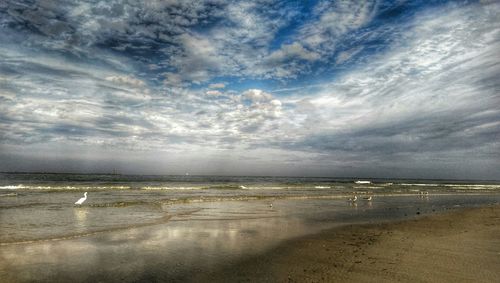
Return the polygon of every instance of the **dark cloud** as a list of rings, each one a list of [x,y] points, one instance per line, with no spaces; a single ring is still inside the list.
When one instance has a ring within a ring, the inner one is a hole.
[[[436,117],[427,117],[412,121],[405,120],[385,127],[375,127],[342,133],[312,135],[290,145],[293,148],[324,152],[355,152],[363,154],[389,157],[403,153],[424,153],[430,156],[436,152],[457,151],[485,147],[490,147],[493,154],[498,148],[497,140],[500,130],[500,111],[491,115],[477,119],[466,119],[460,120],[456,116],[450,121]]]

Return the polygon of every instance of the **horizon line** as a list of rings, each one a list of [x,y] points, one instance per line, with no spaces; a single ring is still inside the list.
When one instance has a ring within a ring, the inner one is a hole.
[[[26,171],[0,171],[0,174],[47,174],[56,175],[56,174],[63,175],[107,175],[130,176],[192,176],[215,177],[261,177],[284,178],[314,178],[318,179],[321,178],[363,180],[419,180],[442,181],[485,181],[500,182],[500,179],[464,179],[442,178],[426,178],[404,177],[367,177],[345,176],[303,176],[281,175],[231,175],[197,174],[190,174],[186,175],[182,174],[134,174],[130,173],[94,172],[52,172],[32,171],[34,172]]]

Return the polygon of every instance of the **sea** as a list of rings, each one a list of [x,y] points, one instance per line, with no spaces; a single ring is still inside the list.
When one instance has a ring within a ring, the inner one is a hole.
[[[227,176],[94,174],[10,173],[0,173],[0,282],[64,281],[92,282],[114,274],[113,281],[184,281],[194,269],[201,272],[264,252],[287,240],[339,226],[411,219],[452,210],[500,204],[500,181],[350,178],[311,177]],[[86,193],[88,198],[80,205],[74,204]]]
[[[419,200],[434,199],[439,196],[448,198],[460,197],[471,202],[475,198],[491,198],[496,201],[500,192],[500,181],[397,179],[310,177],[248,176],[150,175],[96,174],[26,173],[0,173],[0,243],[18,242],[41,239],[48,239],[73,235],[77,235],[141,225],[151,225],[177,217],[195,219],[216,217],[220,215],[207,213],[200,204],[218,205],[222,208],[238,202],[261,201],[269,204],[281,200],[308,201],[315,200],[340,201],[341,205],[358,204],[365,198],[381,199],[391,197],[399,197]],[[224,217],[239,218],[243,215],[257,217],[252,211],[248,212],[243,211],[224,213]],[[76,200],[82,198],[85,191],[89,196],[82,205],[75,205]],[[358,202],[348,202],[356,195]],[[67,214],[76,210],[77,216]],[[85,224],[81,223],[80,218],[85,218]],[[376,203],[373,199],[370,203]]]

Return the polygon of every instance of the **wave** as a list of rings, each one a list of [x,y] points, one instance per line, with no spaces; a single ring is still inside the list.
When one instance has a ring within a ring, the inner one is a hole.
[[[25,185],[21,184],[19,185],[12,185],[0,186],[0,190],[32,190],[55,191],[90,191],[113,190],[264,190],[275,190],[298,189],[320,189],[343,188],[345,186],[313,186],[312,184],[304,185],[287,186],[285,185],[281,186],[277,185],[272,186],[266,185],[223,185],[193,185],[195,186],[149,185],[144,186],[136,185],[106,185],[102,186],[96,185],[87,186],[79,185]]]
[[[446,183],[440,184],[418,183],[402,183],[398,185],[404,186],[425,187],[441,187],[459,189],[463,188],[464,189],[479,189],[484,190],[493,189],[500,189],[500,185],[498,184],[444,184]]]
[[[448,187],[452,187],[461,188],[459,187],[467,188],[471,188],[488,189],[500,189],[500,185],[493,185],[487,184],[489,185],[483,184],[445,184],[442,186]]]
[[[23,190],[57,191],[93,191],[116,190],[180,190],[227,190],[229,191],[246,190],[330,190],[334,191],[338,190],[375,189],[392,190],[401,189],[401,187],[413,187],[434,189],[479,190],[500,190],[500,184],[464,184],[442,183],[392,183],[350,184],[320,184],[314,183],[292,184],[274,184],[270,183],[258,184],[199,184],[184,184],[180,183],[174,184],[150,184],[133,183],[129,184],[16,184],[0,186],[0,190],[10,191]]]
[[[80,190],[87,190],[91,191],[96,190],[104,190],[108,189],[119,190],[126,190],[132,188],[129,186],[98,186],[92,185],[94,186],[81,186],[59,185],[54,186],[48,185],[26,185],[20,184],[18,185],[12,185],[0,186],[0,190],[57,190],[71,190],[71,191],[75,190],[79,191]]]
[[[419,186],[428,187],[432,187],[443,186],[440,184],[434,184],[418,183],[402,183],[398,185],[405,186]]]
[[[25,186],[21,184],[22,185],[14,185],[0,186],[0,189],[9,190],[21,189],[25,189],[29,188],[29,186]]]

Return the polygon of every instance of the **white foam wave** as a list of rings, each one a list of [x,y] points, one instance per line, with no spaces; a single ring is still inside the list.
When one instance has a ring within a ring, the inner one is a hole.
[[[26,189],[27,187],[21,184],[19,185],[14,185],[0,186],[0,189],[12,190],[17,189]]]
[[[398,185],[405,186],[416,186],[429,187],[433,187],[440,186],[440,184],[433,184],[417,183],[402,183]]]
[[[11,190],[66,190],[95,190],[116,189],[130,189],[130,187],[128,186],[52,186],[46,185],[48,186],[36,185],[26,185],[21,184],[17,185],[14,185],[0,186],[0,189]]]
[[[146,187],[141,187],[141,189],[146,190],[198,190],[204,188],[199,186],[198,187],[194,186],[174,186],[176,187],[168,186],[144,186]]]
[[[428,187],[448,187],[458,189],[500,189],[500,185],[498,184],[440,184],[414,183],[402,183],[398,185],[405,186]]]

